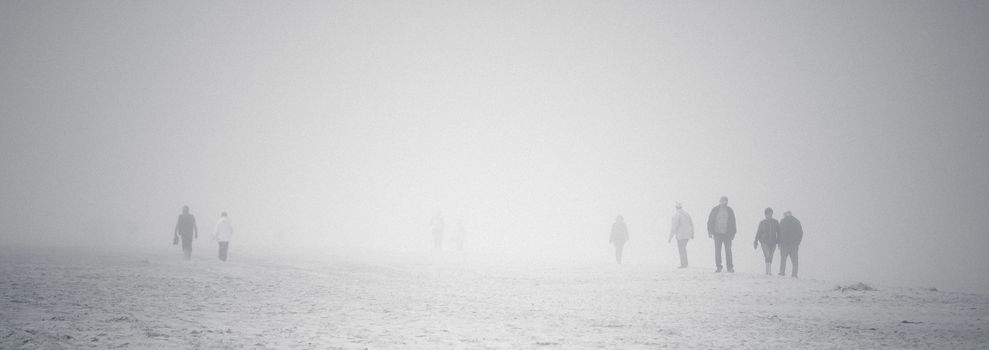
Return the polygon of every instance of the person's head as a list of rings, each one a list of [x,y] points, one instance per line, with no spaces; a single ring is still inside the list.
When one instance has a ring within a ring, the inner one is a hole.
[[[793,214],[789,211],[785,211],[787,212],[784,212],[784,217],[791,217],[792,215]]]
[[[223,211],[225,212],[221,212],[221,216],[222,218],[226,218],[228,216],[227,212]]]
[[[183,214],[188,214],[189,212],[189,207],[187,206],[183,206],[182,211]]]
[[[773,209],[771,208],[766,208],[764,212],[767,219],[772,218],[773,214]]]
[[[623,222],[624,220],[623,216],[622,215],[618,215],[616,218],[616,222]]]
[[[678,209],[682,209],[682,203],[678,202],[675,203],[675,208]]]
[[[720,199],[720,205],[723,206],[727,206],[728,200],[729,199],[725,196],[722,196]]]

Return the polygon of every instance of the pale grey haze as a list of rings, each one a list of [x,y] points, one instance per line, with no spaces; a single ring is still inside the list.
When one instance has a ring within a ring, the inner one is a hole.
[[[989,217],[985,203],[989,193],[989,3],[974,1],[755,2],[579,1],[289,1],[1,1],[0,11],[0,244],[119,244],[168,245],[181,206],[189,205],[204,231],[211,230],[221,211],[228,212],[236,231],[231,256],[242,246],[281,254],[306,247],[329,254],[342,251],[431,253],[430,217],[442,210],[449,231],[459,218],[466,228],[465,253],[487,253],[503,262],[614,261],[608,234],[615,216],[623,215],[630,231],[624,259],[627,264],[677,265],[676,245],[665,242],[676,200],[694,217],[698,237],[688,246],[692,266],[713,269],[713,246],[704,229],[708,213],[725,194],[739,219],[734,262],[739,272],[762,273],[762,253],[748,248],[766,207],[793,212],[806,230],[801,251],[801,278],[853,280],[989,293]],[[205,239],[196,246],[214,249]]]

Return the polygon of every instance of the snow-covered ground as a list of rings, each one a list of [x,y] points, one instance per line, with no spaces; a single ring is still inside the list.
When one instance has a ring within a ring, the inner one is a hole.
[[[193,261],[182,261],[178,251],[73,252],[63,249],[34,250],[6,247],[0,253],[0,348],[257,348],[261,349],[356,348],[584,348],[595,347],[618,348],[989,348],[989,296],[883,286],[876,291],[838,291],[834,287],[851,283],[787,278],[744,273],[715,275],[707,266],[680,270],[646,264],[618,266],[613,264],[495,263],[447,252],[431,256],[410,254],[365,259],[349,258],[276,257],[237,251],[234,246],[228,263],[220,263],[199,250]]]

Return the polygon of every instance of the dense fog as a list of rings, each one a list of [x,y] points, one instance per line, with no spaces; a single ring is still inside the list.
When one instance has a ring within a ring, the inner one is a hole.
[[[762,254],[748,248],[766,207],[792,212],[804,225],[801,278],[851,280],[989,293],[988,216],[983,211],[989,165],[989,4],[978,2],[540,2],[223,2],[4,1],[0,3],[0,207],[1,245],[122,246],[137,250],[170,243],[177,215],[188,204],[202,231],[211,231],[222,210],[228,212],[235,231],[234,244],[279,256],[305,251],[314,254],[449,254],[432,249],[429,220],[440,210],[449,226],[462,219],[466,230],[464,253],[499,263],[612,263],[608,232],[617,214],[625,217],[630,234],[625,263],[675,265],[677,247],[666,242],[675,201],[693,216],[699,234],[689,247],[693,266],[713,268],[713,246],[704,229],[708,213],[724,194],[737,215],[736,270],[760,273]]]

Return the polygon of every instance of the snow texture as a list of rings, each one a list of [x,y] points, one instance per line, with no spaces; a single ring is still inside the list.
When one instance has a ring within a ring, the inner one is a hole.
[[[234,254],[227,264],[200,256],[187,263],[177,254],[74,253],[17,251],[0,254],[0,349],[105,348],[205,348],[296,349],[319,348],[704,348],[985,348],[989,341],[989,298],[983,295],[883,286],[871,291],[835,287],[835,282],[746,274],[717,274],[704,266],[682,270],[648,265],[570,264],[531,266],[521,263],[485,263],[448,252],[426,257],[410,255],[371,259],[278,259]]]

